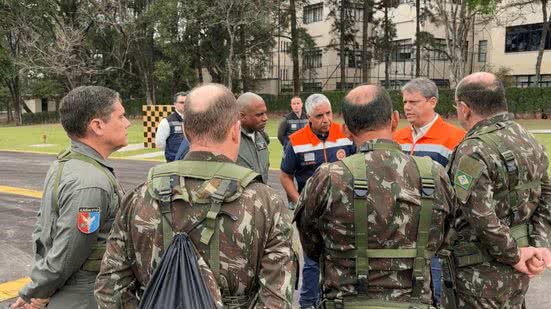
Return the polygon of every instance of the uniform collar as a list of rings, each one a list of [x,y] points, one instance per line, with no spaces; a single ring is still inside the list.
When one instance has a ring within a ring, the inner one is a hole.
[[[395,141],[387,139],[374,139],[372,140],[366,141],[359,149],[360,152],[365,152],[375,150],[395,150],[401,152],[402,150],[401,146],[397,143]]]
[[[421,139],[423,136],[427,134],[438,119],[440,118],[438,114],[435,114],[435,115],[431,121],[422,127],[417,130],[412,126],[411,127],[412,133],[412,137],[414,141]]]
[[[241,127],[241,132],[243,136],[244,134],[247,138],[251,139],[251,136],[253,133],[256,139],[256,135],[257,131],[253,130],[252,129],[249,133],[249,130],[248,130],[243,127]]]
[[[324,140],[327,141],[332,142],[336,142],[337,140],[338,139],[342,137],[340,133],[341,133],[341,125],[334,122],[333,122],[330,127],[328,137]],[[313,131],[311,127],[309,122],[308,124],[305,128],[306,130],[306,134],[312,146],[315,146],[322,142],[319,138]]]
[[[185,156],[183,160],[188,161],[204,161],[225,162],[233,163],[235,162],[229,159],[229,158],[222,154],[217,154],[212,152],[206,151],[191,151]]]
[[[471,136],[487,127],[491,126],[497,123],[502,122],[510,121],[514,120],[514,118],[513,114],[506,112],[502,112],[480,121],[473,126],[467,133],[467,136]]]
[[[79,153],[93,159],[102,165],[106,167],[112,171],[113,167],[109,164],[107,160],[103,159],[103,157],[93,148],[77,140],[71,140],[71,150]]]

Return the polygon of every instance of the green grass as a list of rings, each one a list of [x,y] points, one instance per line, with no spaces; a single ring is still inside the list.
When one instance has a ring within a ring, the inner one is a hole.
[[[59,124],[50,124],[46,125],[38,125],[17,127],[13,126],[0,126],[0,150],[30,151],[34,152],[57,153],[66,148],[69,144],[69,140],[62,128]],[[271,115],[265,130],[272,138],[269,146],[270,152],[270,167],[278,169],[280,165],[282,154],[282,147],[277,139],[277,128],[279,123],[284,117],[277,115]],[[128,140],[129,144],[143,143],[143,129],[141,120],[131,120],[132,124],[128,133]],[[551,129],[551,120],[518,120],[524,127],[531,130],[540,129]],[[114,153],[112,157],[127,157],[147,153],[159,151],[158,149],[143,149],[141,150]],[[536,138],[545,146],[549,154],[551,150],[551,134],[535,134]],[[46,143],[54,145],[49,147],[37,147],[32,145],[43,144],[43,136],[46,135]],[[403,127],[408,125],[407,121],[401,119],[399,127]],[[165,159],[162,155],[151,159],[162,161]],[[342,118],[336,116],[335,121],[342,123]],[[451,122],[457,125],[457,121],[451,119]]]
[[[58,153],[66,148],[69,144],[69,139],[60,124],[46,124],[44,125],[23,126],[19,127],[11,126],[0,127],[0,150],[10,150],[35,152]],[[128,140],[129,144],[143,143],[143,128],[141,120],[132,120],[128,133]],[[126,157],[146,153],[158,151],[157,149],[145,149],[133,151],[113,153],[113,157]],[[43,144],[50,144],[53,146],[41,147],[35,146]]]

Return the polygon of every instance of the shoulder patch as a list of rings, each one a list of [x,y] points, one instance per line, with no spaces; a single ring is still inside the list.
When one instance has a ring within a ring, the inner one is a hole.
[[[100,221],[100,207],[81,207],[78,212],[77,227],[79,231],[85,234],[90,234],[95,232],[99,229]]]
[[[481,162],[467,155],[465,155],[459,159],[458,166],[455,173],[453,181],[456,194],[457,198],[463,203],[467,201],[470,195],[472,187],[476,182],[480,176],[484,168],[484,164]]]

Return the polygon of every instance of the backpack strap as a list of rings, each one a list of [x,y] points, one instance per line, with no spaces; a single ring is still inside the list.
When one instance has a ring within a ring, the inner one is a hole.
[[[354,201],[353,199],[354,213],[355,239],[356,249],[354,254],[356,261],[356,276],[360,284],[357,286],[363,286],[367,290],[369,264],[368,255],[368,215],[367,202],[366,200],[368,193],[367,169],[363,152],[359,154],[347,157],[341,160],[353,175],[353,183]]]
[[[174,198],[181,198],[185,201],[201,204],[208,204],[208,210],[203,220],[199,220],[187,233],[194,229],[204,222],[200,235],[200,241],[209,247],[209,265],[220,287],[227,286],[221,282],[220,263],[219,217],[223,204],[234,201],[249,184],[258,179],[259,175],[251,170],[232,163],[208,161],[192,161],[186,160],[157,165],[150,170],[148,177],[148,192],[152,198],[159,202],[161,215],[161,229],[163,233],[164,250],[170,246],[175,233],[172,221],[172,202]],[[185,186],[186,178],[203,180],[211,187],[207,182],[217,181],[216,190],[209,192],[207,197],[192,196]],[[179,185],[183,189],[180,196],[176,196],[174,188]]]
[[[346,158],[342,160],[345,165],[351,172],[354,178],[354,213],[356,250],[355,254],[356,262],[356,273],[358,280],[362,282],[364,287],[367,287],[367,278],[370,258],[385,258],[389,259],[404,258],[413,258],[414,262],[412,275],[413,286],[412,297],[419,298],[427,292],[423,290],[425,279],[425,269],[430,266],[430,261],[435,252],[427,250],[428,239],[434,204],[435,181],[436,175],[432,168],[433,164],[432,160],[428,157],[413,157],[417,165],[421,180],[421,208],[419,216],[418,230],[415,248],[389,249],[369,249],[367,245],[368,234],[367,231],[367,220],[368,212],[366,199],[368,192],[365,160],[359,160],[359,156],[355,155]]]
[[[532,189],[536,189],[541,187],[541,181],[535,181],[520,183],[520,176],[526,172],[524,166],[518,164],[514,152],[509,149],[500,136],[494,133],[499,130],[505,129],[511,124],[498,122],[489,128],[472,137],[479,139],[498,153],[504,165],[499,167],[498,171],[502,179],[507,180],[507,191],[499,193],[495,195],[506,194],[511,208],[511,215],[513,218],[517,216],[520,204],[519,197],[519,192]]]
[[[421,209],[419,219],[416,243],[416,253],[414,261],[413,276],[413,286],[412,297],[419,298],[424,294],[423,288],[425,279],[425,269],[430,266],[430,262],[435,253],[434,251],[429,251],[427,247],[432,216],[432,211],[434,207],[435,177],[437,177],[433,168],[433,163],[431,158],[427,157],[414,157],[421,179]]]

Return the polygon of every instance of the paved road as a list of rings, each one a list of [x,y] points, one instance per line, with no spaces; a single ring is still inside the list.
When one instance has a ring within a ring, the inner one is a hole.
[[[32,261],[31,250],[31,235],[40,202],[37,198],[33,198],[10,194],[0,193],[0,249],[0,283],[18,279],[28,275]],[[45,175],[50,163],[56,158],[52,155],[5,152],[0,151],[0,186],[9,186],[41,191]],[[143,182],[147,175],[148,169],[158,163],[147,161],[113,159],[112,163],[123,187],[128,190]],[[551,272],[547,271],[544,277],[534,279],[531,285],[527,299],[527,308],[532,309],[551,309]],[[277,171],[270,171],[270,185],[284,193],[278,181]]]

